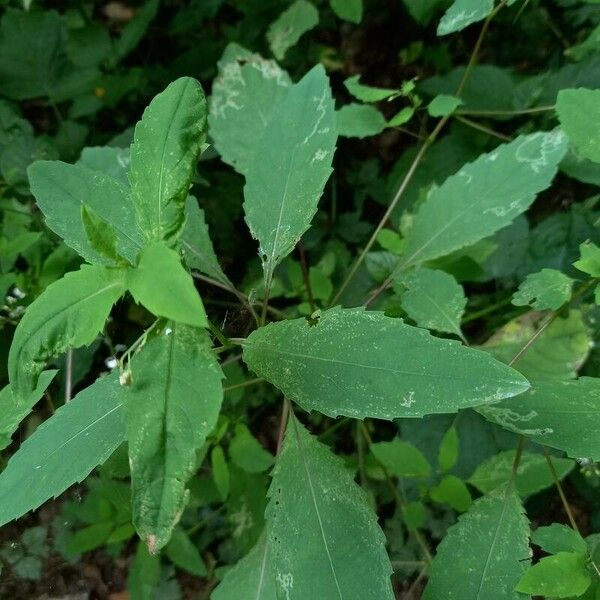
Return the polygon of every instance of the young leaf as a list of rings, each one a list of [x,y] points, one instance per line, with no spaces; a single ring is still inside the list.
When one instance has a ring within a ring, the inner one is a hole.
[[[372,106],[355,103],[351,103],[344,106],[336,112],[337,131],[339,136],[346,137],[352,137],[363,138],[379,134],[386,128],[387,124],[385,119],[380,111]]]
[[[459,478],[451,474],[447,474],[442,479],[439,484],[431,488],[429,493],[432,500],[439,503],[443,503],[447,504],[455,510],[459,512],[464,512],[468,510],[472,503],[472,499],[469,490],[463,481]]]
[[[402,306],[409,316],[418,326],[454,334],[464,340],[460,325],[467,301],[462,287],[453,276],[442,271],[423,268],[418,268],[396,278],[394,289],[400,293]]]
[[[130,597],[136,600],[155,600],[157,596],[157,588],[160,581],[161,571],[161,563],[160,556],[151,554],[145,544],[140,541],[137,546],[136,553],[128,575],[127,586]]]
[[[271,23],[267,32],[267,39],[271,50],[276,58],[281,61],[284,57],[288,49],[296,44],[302,35],[316,26],[319,21],[319,17],[318,12],[314,5],[306,0],[297,0],[279,16],[277,20]]]
[[[580,244],[580,252],[581,256],[580,259],[573,264],[577,269],[595,278],[600,277],[600,248],[595,244],[591,242]]]
[[[460,447],[459,437],[455,427],[451,426],[444,435],[440,444],[438,459],[439,468],[443,471],[449,471],[454,467],[458,459]]]
[[[542,558],[538,563],[532,566],[525,572],[515,588],[518,592],[557,599],[581,596],[592,583],[592,578],[586,567],[585,558],[582,554],[574,552],[560,552],[555,555]]]
[[[400,319],[390,318],[379,312],[335,308],[322,313],[313,326],[305,318],[278,322],[254,331],[244,343],[244,360],[255,373],[271,382],[306,410],[316,410],[332,417],[339,415],[361,418],[370,417],[388,419],[411,416],[418,417],[432,413],[450,413],[466,407],[489,403],[521,393],[530,386],[520,374],[479,351],[464,347],[457,342],[433,337],[427,331],[404,324]]]
[[[103,463],[125,439],[125,428],[122,406],[122,389],[115,373],[99,379],[60,408],[31,435],[11,458],[6,468],[0,475],[0,497],[4,498],[0,505],[0,526],[36,508],[51,497],[56,497],[73,484],[83,480],[94,467]]]
[[[79,271],[71,272],[51,285],[28,307],[15,332],[8,359],[9,378],[14,392],[17,396],[24,396],[34,389],[39,375],[48,359],[59,355],[69,349],[90,344],[102,329],[113,305],[125,291],[125,279],[123,271],[106,268],[102,266],[83,265]]]
[[[274,108],[270,119],[259,142],[247,173],[244,191],[246,220],[253,236],[259,243],[266,284],[270,285],[274,268],[294,247],[302,235],[308,228],[317,208],[317,204],[332,170],[331,165],[336,141],[334,109],[328,79],[322,66],[318,64],[298,83],[291,87],[281,102]]]
[[[330,6],[339,18],[357,24],[361,22],[363,14],[363,0],[330,0]]]
[[[191,540],[182,527],[174,527],[171,538],[165,549],[165,553],[169,560],[178,567],[198,577],[205,577],[207,574],[207,570],[201,555],[198,549]]]
[[[229,44],[218,64],[219,74],[213,83],[209,117],[210,134],[223,160],[242,174],[246,174],[257,145],[269,121],[272,110],[284,96],[291,84],[288,74],[273,61],[264,59],[259,55],[253,54],[234,44]]]
[[[441,36],[456,32],[461,30],[473,23],[483,20],[492,12],[494,5],[494,0],[454,0],[454,3],[447,10],[440,21],[437,30],[437,34]]]
[[[538,193],[549,186],[567,149],[566,136],[559,130],[521,136],[466,165],[454,175],[450,177],[439,187],[433,188],[415,216],[411,227],[407,234],[405,252],[400,262],[403,268],[449,254],[454,251],[473,244],[510,224],[514,218],[529,208]]]
[[[600,380],[596,378],[583,377],[573,381],[556,381],[532,382],[532,390],[506,402],[501,402],[493,406],[479,407],[478,411],[488,420],[516,433],[524,435],[541,444],[562,450],[574,458],[588,457],[596,461],[600,460],[600,441],[595,433],[600,425]]]
[[[227,499],[230,489],[230,477],[227,462],[223,450],[221,446],[215,446],[211,453],[211,465],[214,483],[223,501]]]
[[[519,287],[517,291],[513,294],[512,303],[516,306],[526,306],[528,305],[537,310],[547,310],[545,309],[557,310],[571,298],[573,280],[569,277],[556,269],[542,269],[541,271],[528,275],[525,281]]]
[[[245,471],[251,473],[259,473],[267,470],[272,466],[274,459],[270,452],[264,449],[260,443],[253,436],[245,425],[240,424],[236,426],[235,434],[230,443],[229,448],[229,454],[233,463]]]
[[[126,394],[127,433],[132,480],[133,522],[140,536],[153,553],[166,544],[187,500],[186,483],[196,467],[196,453],[216,423],[222,399],[221,371],[211,350],[209,339],[204,331],[172,323],[162,335],[147,342],[142,350],[132,360],[132,384]]]
[[[206,139],[207,129],[207,108],[203,90],[197,81],[188,77],[182,77],[173,82],[152,100],[135,128],[134,141],[131,147],[130,177],[132,197],[139,225],[148,241],[165,241],[171,246],[180,234],[184,225],[185,217],[184,207],[195,166]]]
[[[124,261],[119,255],[117,249],[117,236],[112,226],[99,217],[89,205],[81,204],[81,217],[89,244],[96,252],[109,259],[114,265]]]
[[[278,598],[292,593],[299,598],[355,598],[381,600],[394,598],[389,577],[392,571],[385,547],[385,539],[364,493],[354,482],[340,460],[306,431],[292,414],[289,420],[283,446],[277,460],[269,493],[269,502],[266,512],[272,568],[275,574]]]
[[[562,128],[580,155],[597,163],[600,162],[600,105],[600,90],[595,90],[581,88],[577,89],[563,89],[557,94],[556,109]]]
[[[466,600],[521,600],[522,596],[513,590],[531,560],[528,541],[529,525],[518,497],[512,492],[501,489],[481,498],[473,503],[469,511],[460,517],[458,523],[450,528],[439,546],[429,573],[429,580],[423,595],[423,600],[437,600],[442,598]]]
[[[431,468],[426,458],[418,449],[408,442],[403,441],[396,437],[392,441],[375,443],[370,445],[370,450],[380,463],[393,475],[397,477],[418,477],[427,478],[431,473]]]
[[[127,188],[111,177],[82,165],[72,165],[58,161],[38,161],[29,166],[28,173],[32,193],[45,216],[47,225],[69,245],[88,261],[92,263],[111,264],[113,261],[99,253],[89,242],[81,216],[81,207],[85,203],[104,221],[114,229],[118,241],[117,246],[118,253],[133,264],[143,244],[143,236],[135,221],[134,209],[128,194]]]
[[[447,94],[439,94],[429,104],[427,109],[429,114],[434,117],[444,117],[453,113],[463,103],[461,99]]]
[[[255,600],[277,600],[276,585],[276,576],[274,571],[272,559],[266,534],[263,534],[252,550],[233,567],[227,571],[223,580],[210,597],[214,600],[239,600],[243,598],[251,598]]]
[[[363,102],[377,102],[391,97],[399,93],[398,90],[392,89],[373,87],[365,85],[360,83],[360,75],[355,75],[345,80],[344,84],[348,91],[357,99]]]
[[[563,524],[554,523],[549,526],[539,528],[532,532],[531,539],[532,543],[541,547],[546,553],[555,554],[561,552],[576,552],[582,554],[586,554],[588,550],[586,542],[577,531]]]
[[[144,306],[155,315],[171,319],[178,322],[201,327],[208,326],[205,310],[201,299],[194,286],[193,279],[182,265],[178,253],[161,242],[151,243],[141,252],[138,264],[135,269],[127,271],[127,287],[136,301]]]

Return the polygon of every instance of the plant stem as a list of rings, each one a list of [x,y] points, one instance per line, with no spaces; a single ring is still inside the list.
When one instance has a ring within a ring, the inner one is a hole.
[[[456,115],[456,120],[472,128],[487,134],[498,138],[504,141],[508,142],[513,141],[511,137],[496,131],[470,119],[464,117],[460,115]]]
[[[580,532],[569,503],[565,495],[551,456],[547,448],[544,447],[543,451],[551,473],[562,503],[572,528],[578,533]]]
[[[286,429],[289,416],[293,413],[290,402],[287,398],[284,398],[283,401],[282,411],[278,431],[276,451],[276,456],[278,456],[281,450],[282,445],[284,436]]]
[[[527,109],[507,110],[498,109],[496,110],[458,110],[453,114],[460,116],[464,115],[469,116],[517,116],[534,114],[552,111],[555,110],[555,106],[545,106],[535,107]]]
[[[301,266],[307,297],[311,311],[311,315],[315,310],[315,305],[310,281],[309,270],[302,242],[297,245]]]
[[[73,350],[70,348],[67,352],[66,356],[65,383],[65,396],[64,400],[66,404],[71,400],[72,394],[72,383],[73,361]]]
[[[229,392],[234,390],[243,388],[261,383],[265,381],[263,378],[254,378],[241,383],[229,386],[223,387],[223,392]]]

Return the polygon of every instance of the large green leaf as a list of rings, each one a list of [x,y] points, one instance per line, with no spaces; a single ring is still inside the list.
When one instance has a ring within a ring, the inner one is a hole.
[[[136,210],[137,220],[148,240],[174,242],[181,232],[185,219],[184,207],[195,166],[206,139],[207,129],[207,108],[203,90],[197,81],[188,77],[182,77],[173,82],[161,93],[154,97],[135,128],[134,139],[131,149],[130,178],[133,202]]]
[[[423,600],[526,600],[523,595],[513,590],[530,562],[529,535],[529,525],[518,497],[513,491],[508,492],[503,487],[479,499],[471,507],[447,532],[438,549],[429,573],[429,581],[423,595]]]
[[[239,600],[243,598],[248,598],[254,600],[276,600],[276,581],[273,563],[266,534],[263,534],[252,550],[227,572],[222,582],[215,590],[211,596],[212,600]]]
[[[562,450],[574,458],[585,457],[600,461],[600,440],[597,434],[600,423],[600,380],[596,378],[583,377],[574,381],[555,381],[533,382],[531,390],[513,399],[490,406],[482,407],[477,410],[487,419],[513,432],[525,435],[539,443]]]
[[[438,187],[433,188],[416,214],[406,237],[406,244],[401,263],[402,268],[446,255],[461,248],[471,245],[508,225],[517,216],[529,208],[538,193],[549,186],[567,149],[566,136],[559,129],[551,132],[541,132],[519,137],[512,142],[502,145],[465,166]]]
[[[202,301],[194,286],[193,279],[183,266],[177,252],[169,248],[162,242],[151,243],[142,251],[136,268],[127,272],[127,287],[136,301],[144,306],[155,315],[175,320],[181,323],[202,327],[208,326],[208,322]]]
[[[358,418],[372,417],[386,419],[401,417],[419,417],[431,413],[450,413],[466,407],[494,402],[524,392],[530,386],[523,376],[479,351],[464,347],[457,342],[433,337],[425,330],[407,325],[380,312],[335,308],[322,313],[315,325],[304,318],[273,323],[252,333],[244,344],[244,359],[251,369],[275,385],[306,410],[316,410],[332,417],[343,415]]]
[[[132,361],[132,383],[126,396],[127,433],[132,481],[133,522],[140,536],[153,552],[167,543],[187,501],[186,482],[195,470],[197,452],[216,423],[222,399],[222,373],[211,349],[209,338],[203,330],[172,323],[162,334],[146,343],[143,349]]]
[[[35,387],[38,375],[43,369],[45,361],[64,352],[69,349],[90,344],[102,329],[113,305],[125,290],[123,271],[100,266],[83,265],[79,271],[69,273],[51,285],[28,307],[15,332],[8,359],[9,378],[16,396],[25,396]]]
[[[46,219],[48,226],[90,263],[112,264],[110,260],[92,248],[89,242],[81,216],[81,206],[85,204],[90,206],[98,216],[108,223],[114,230],[117,236],[119,254],[133,263],[143,244],[143,235],[136,223],[133,207],[126,187],[111,177],[82,165],[73,165],[58,161],[37,161],[29,167],[28,174],[32,192]]]
[[[244,191],[246,220],[254,238],[259,241],[259,249],[267,284],[271,281],[274,268],[294,247],[302,235],[308,228],[317,208],[317,204],[332,170],[331,166],[336,142],[336,131],[334,109],[328,78],[322,66],[318,64],[298,83],[291,87],[285,96],[273,110],[271,117],[259,141],[248,169]]]
[[[438,36],[446,35],[463,29],[471,24],[485,19],[492,10],[494,6],[494,0],[454,0],[454,3],[447,10],[440,21],[437,30]]]
[[[99,146],[97,147],[87,147],[82,150],[78,163],[94,171],[98,171],[116,180],[129,190],[130,185],[128,175],[130,160],[130,149],[106,146]],[[133,205],[129,202],[129,213],[131,221],[135,222]]]
[[[277,597],[282,600],[290,597],[339,599],[350,598],[381,600],[394,598],[390,581],[391,567],[385,548],[385,539],[364,493],[354,482],[352,476],[344,467],[342,461],[308,433],[292,414],[288,424],[285,439],[274,469],[266,514],[272,566],[277,586]]]
[[[81,481],[98,465],[102,464],[125,439],[125,426],[122,407],[122,388],[119,384],[117,374],[112,374],[99,379],[58,410],[27,439],[13,456],[0,476],[0,526],[39,506],[48,499],[59,495],[74,483]]]
[[[275,61],[263,59],[259,54],[253,54],[235,44],[229,44],[218,64],[219,74],[213,83],[209,117],[210,134],[223,160],[243,174],[247,172],[258,143],[269,121],[271,112],[284,95],[291,84],[288,74],[279,67]]]
[[[562,127],[580,155],[595,162],[600,162],[600,90],[580,89],[564,89],[559,92],[557,99],[556,110]]]

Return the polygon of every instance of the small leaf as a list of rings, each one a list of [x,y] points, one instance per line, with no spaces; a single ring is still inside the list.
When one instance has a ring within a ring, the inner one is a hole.
[[[9,378],[14,392],[17,396],[25,396],[35,388],[38,376],[47,360],[61,354],[69,349],[90,344],[102,329],[113,305],[124,292],[124,272],[99,266],[83,265],[79,271],[69,273],[51,285],[28,307],[15,332],[8,359]]]
[[[340,18],[356,24],[361,22],[363,15],[363,0],[330,0],[330,4],[332,9],[336,14]]]
[[[269,561],[275,575],[278,597],[284,598],[292,592],[297,598],[360,598],[364,600],[392,600],[394,596],[390,582],[391,566],[385,548],[385,539],[364,493],[354,482],[340,460],[306,431],[292,414],[289,420],[283,446],[274,469],[266,514],[271,552]]]
[[[453,475],[449,474],[443,477],[439,484],[431,488],[429,493],[432,500],[439,503],[446,503],[454,509],[460,512],[464,512],[468,510],[472,503],[471,496],[467,487],[461,479]]]
[[[319,23],[319,17],[318,12],[314,5],[306,0],[296,0],[270,25],[267,34],[267,39],[271,50],[276,58],[281,61],[284,57],[288,49],[296,44],[304,33],[314,28]]]
[[[68,546],[68,552],[75,554],[84,553],[99,547],[106,543],[114,527],[114,523],[110,521],[102,521],[86,527],[75,532],[69,541]]]
[[[178,567],[198,577],[204,577],[208,574],[206,567],[198,549],[191,540],[185,531],[180,527],[175,527],[172,533],[172,536],[165,548],[165,553],[169,560]]]
[[[597,163],[600,162],[600,114],[600,90],[579,88],[577,89],[563,89],[559,91],[556,103],[556,109],[562,128],[580,155]]]
[[[411,120],[414,115],[415,111],[414,107],[404,107],[388,122],[387,127],[398,127],[406,123]]]
[[[588,551],[586,542],[577,531],[563,524],[554,523],[549,526],[539,528],[532,532],[531,539],[532,543],[540,547],[546,552],[552,554],[556,554],[560,552],[574,552],[586,555]]]
[[[414,477],[427,478],[431,472],[431,468],[425,456],[415,447],[411,444],[403,441],[396,437],[392,441],[375,443],[370,445],[370,450],[381,464],[393,475],[397,477]]]
[[[132,481],[133,522],[139,534],[153,553],[168,542],[173,528],[179,519],[187,499],[186,483],[196,468],[196,453],[216,423],[222,400],[221,371],[211,350],[207,334],[202,330],[172,323],[160,336],[148,341],[131,361],[132,383],[126,390],[127,433]]]
[[[526,306],[528,305],[537,310],[557,310],[570,299],[572,291],[573,280],[559,271],[554,269],[542,269],[541,271],[528,275],[525,281],[521,283],[518,290],[513,296],[512,303],[516,306]]]
[[[205,310],[201,299],[195,288],[192,278],[183,267],[178,254],[161,242],[150,243],[141,253],[137,267],[127,272],[127,287],[136,301],[146,307],[149,311],[158,316],[168,318],[181,323],[202,327],[208,326]]]
[[[120,257],[117,250],[117,236],[112,226],[99,217],[91,207],[85,204],[81,204],[81,217],[86,235],[91,247],[97,252],[116,264],[124,261]]]
[[[577,269],[590,275],[595,278],[600,277],[600,248],[595,244],[591,242],[588,242],[580,245],[580,250],[581,258],[573,264]]]
[[[130,172],[131,192],[139,226],[148,240],[165,242],[171,246],[180,234],[185,222],[185,203],[195,166],[206,139],[207,129],[207,108],[203,90],[197,81],[188,77],[182,77],[173,82],[161,93],[154,97],[135,128],[134,141],[131,147]]]
[[[573,552],[560,552],[555,555],[542,558],[539,562],[528,569],[523,575],[515,589],[519,592],[558,599],[581,596],[592,583],[592,578],[586,567],[585,558],[582,554]]]
[[[410,416],[419,417],[426,414],[455,412],[461,408],[493,402],[525,391],[529,384],[520,374],[480,352],[463,346],[457,342],[435,338],[425,330],[409,326],[380,312],[337,308],[322,312],[313,326],[305,318],[272,323],[253,332],[244,343],[244,360],[255,373],[271,382],[306,410],[317,410],[329,416],[343,415],[358,418],[370,417],[388,419]]]
[[[494,5],[494,0],[454,0],[453,4],[447,10],[440,21],[437,30],[437,34],[441,36],[462,30],[470,24],[483,20],[492,12]]]
[[[4,499],[0,505],[0,526],[36,508],[50,498],[56,497],[73,484],[82,480],[97,466],[103,463],[125,439],[125,428],[122,405],[122,389],[115,373],[99,379],[60,408],[31,435],[11,458],[6,468],[0,475],[0,496]]]
[[[468,511],[459,518],[458,523],[450,527],[439,546],[429,572],[429,580],[423,595],[423,600],[435,600],[450,598],[465,600],[522,600],[521,596],[513,590],[530,561],[530,551],[528,542],[529,525],[518,497],[514,493],[503,490],[498,490],[474,502]]]
[[[363,102],[377,102],[391,97],[398,94],[399,90],[374,87],[368,86],[360,83],[360,75],[355,75],[345,80],[344,85],[351,95]]]
[[[274,461],[273,457],[268,451],[264,449],[251,433],[246,426],[240,424],[236,426],[235,434],[230,443],[229,448],[229,454],[232,462],[243,470],[250,473],[257,473],[266,471],[271,467]]]
[[[458,459],[460,446],[458,434],[455,427],[451,426],[446,432],[443,437],[440,446],[438,457],[439,466],[442,471],[449,471],[454,467]]]
[[[372,106],[355,103],[351,103],[344,106],[336,112],[337,130],[339,135],[343,137],[352,137],[363,138],[379,134],[385,129],[387,125],[386,121],[381,112]]]
[[[226,459],[223,450],[221,446],[215,446],[211,453],[211,465],[214,483],[223,501],[226,500],[230,489],[230,477]]]
[[[464,102],[459,98],[445,94],[440,94],[431,101],[427,109],[430,116],[435,117],[444,117],[452,114]]]

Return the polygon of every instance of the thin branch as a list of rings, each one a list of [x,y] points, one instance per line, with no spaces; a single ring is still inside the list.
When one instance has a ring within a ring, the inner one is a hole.
[[[511,142],[513,138],[497,131],[477,122],[467,118],[460,115],[456,115],[456,120],[472,128],[507,142]]]

